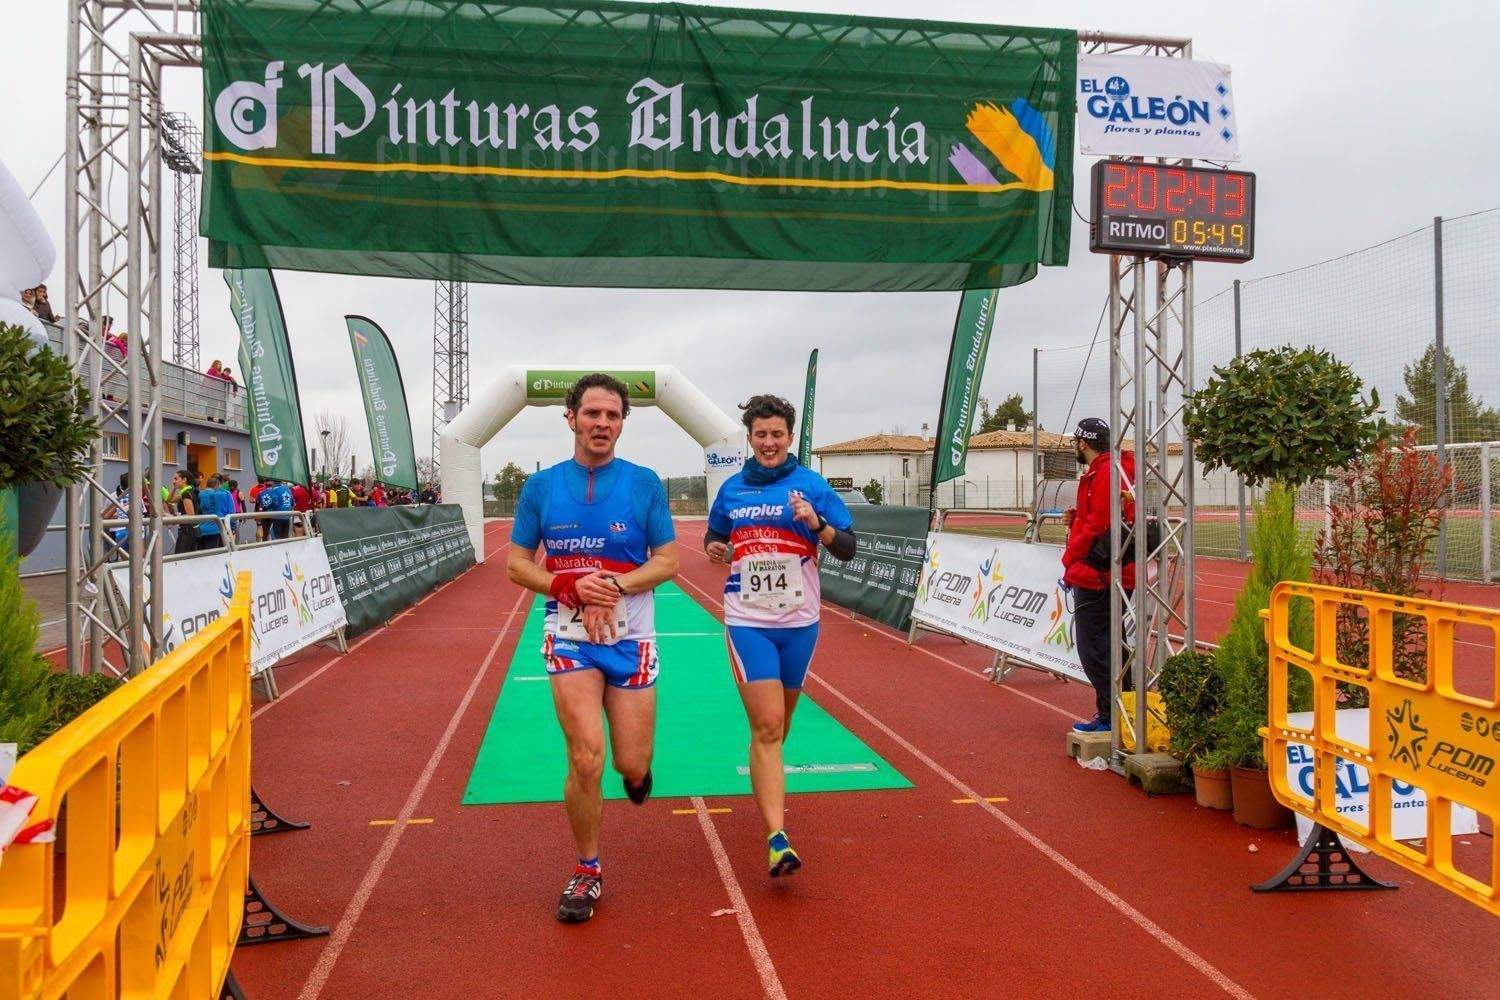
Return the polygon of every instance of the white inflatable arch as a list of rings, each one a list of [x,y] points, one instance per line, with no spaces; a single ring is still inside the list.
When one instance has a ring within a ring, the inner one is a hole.
[[[507,367],[498,379],[471,402],[442,430],[440,446],[442,495],[445,501],[459,503],[478,559],[484,560],[481,448],[527,406],[563,405],[568,389],[582,376],[596,370],[610,374],[629,385],[631,406],[657,406],[704,448],[708,496],[715,496],[720,485],[743,466],[743,426],[720,409],[675,367],[662,365],[623,370],[606,367],[519,365]]]

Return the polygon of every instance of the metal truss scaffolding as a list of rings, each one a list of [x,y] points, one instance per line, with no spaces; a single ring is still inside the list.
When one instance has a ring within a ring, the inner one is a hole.
[[[1192,445],[1183,426],[1184,400],[1193,387],[1192,315],[1193,309],[1193,263],[1153,261],[1143,256],[1111,255],[1109,261],[1111,460],[1111,637],[1112,703],[1115,708],[1112,767],[1123,768],[1125,729],[1137,734],[1135,752],[1148,752],[1148,696],[1136,695],[1129,720],[1124,718],[1122,691],[1154,692],[1164,662],[1172,653],[1195,645],[1193,526],[1195,473]],[[1191,58],[1191,40],[1081,33],[1081,52]],[[1135,483],[1122,484],[1120,456],[1127,440],[1135,456]],[[1122,488],[1134,491],[1134,518],[1129,537],[1122,522]],[[1125,542],[1132,542],[1136,587],[1127,591],[1123,579]]]
[[[157,489],[161,458],[162,345],[166,334],[162,304],[162,163],[184,163],[183,130],[163,121],[160,79],[164,68],[201,66],[199,15],[194,0],[68,0],[64,340],[69,361],[91,388],[90,407],[105,429],[124,436],[130,495],[137,498]],[[1112,256],[1109,268],[1112,442],[1115,458],[1128,434],[1134,443],[1137,471],[1134,544],[1141,585],[1130,594],[1113,587],[1111,617],[1114,687],[1149,691],[1169,653],[1194,641],[1192,568],[1193,455],[1182,426],[1182,397],[1192,387],[1192,267]],[[161,608],[158,588],[164,552],[160,504],[129,503],[127,539],[117,544],[104,529],[104,511],[115,502],[111,485],[103,481],[103,439],[91,447],[86,475],[67,496],[67,652],[70,671],[138,672],[161,652]],[[435,290],[433,423],[434,463],[441,428],[469,401],[467,288],[462,282],[440,281]],[[1191,57],[1191,41],[1080,32],[1080,51]],[[121,559],[128,566],[128,593],[120,595],[119,630],[106,612],[107,565]],[[188,307],[174,302],[174,353],[185,364],[189,321],[196,328],[196,297]],[[1117,583],[1121,578],[1119,461],[1112,463],[1112,555]],[[100,398],[106,371],[126,381],[126,399]],[[124,355],[106,346],[106,315],[127,334]],[[1126,603],[1134,610],[1136,656],[1123,646]],[[1133,713],[1135,733],[1146,734],[1146,699],[1140,698]],[[1153,519],[1163,527],[1158,544],[1148,548],[1146,524]],[[185,243],[193,212],[175,218]],[[186,257],[175,261],[180,276],[197,272]],[[179,183],[191,187],[194,175],[179,172]],[[1115,764],[1122,762],[1117,729]],[[164,127],[177,142],[164,145]]]
[[[195,123],[186,115],[171,112],[161,115],[163,160],[174,176],[172,314],[173,362],[194,371],[201,370],[199,349],[198,220],[198,187],[201,174],[201,134]]]
[[[440,467],[439,437],[442,430],[469,402],[469,336],[467,284],[455,281],[436,281],[435,288],[434,328],[433,344],[432,441],[431,448],[432,474],[435,479]]]
[[[89,408],[105,430],[122,436],[128,472],[128,495],[138,499],[157,489],[161,458],[161,346],[165,335],[161,298],[162,208],[161,73],[166,66],[195,66],[201,64],[196,5],[176,0],[70,0],[67,43],[64,343],[69,362],[90,388]],[[138,672],[161,650],[160,598],[145,582],[160,580],[163,535],[160,504],[129,503],[126,539],[118,543],[102,526],[115,492],[103,478],[104,438],[91,445],[85,478],[69,487],[66,500],[66,612],[67,660],[70,671]],[[107,612],[107,565],[122,561],[128,566],[129,592],[121,596],[118,630]],[[125,381],[124,400],[100,395],[106,372]],[[127,343],[123,354],[105,345],[109,316]]]

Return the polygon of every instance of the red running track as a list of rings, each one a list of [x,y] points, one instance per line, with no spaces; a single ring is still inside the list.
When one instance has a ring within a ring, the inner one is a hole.
[[[1063,729],[1091,703],[1085,689],[1026,671],[998,687],[979,676],[984,651],[929,636],[913,651],[893,632],[828,607],[809,694],[916,783],[910,790],[792,796],[788,820],[808,865],[794,880],[769,882],[760,825],[750,798],[606,803],[604,853],[608,889],[591,923],[561,926],[551,914],[573,859],[565,818],[558,804],[462,807],[458,803],[516,640],[526,596],[505,579],[499,523],[487,527],[492,557],[336,659],[311,655],[281,670],[282,700],[255,710],[255,785],[275,808],[314,824],[310,831],[254,839],[252,871],[265,893],[296,918],[337,925],[332,938],[241,948],[233,966],[250,997],[849,997],[1260,996],[1482,996],[1500,979],[1500,922],[1377,860],[1370,867],[1403,887],[1396,893],[1257,896],[1246,889],[1291,857],[1292,835],[1250,831],[1182,796],[1148,799],[1113,775],[1083,770],[1063,754]],[[722,572],[700,555],[701,522],[680,522],[684,588],[715,612]]]

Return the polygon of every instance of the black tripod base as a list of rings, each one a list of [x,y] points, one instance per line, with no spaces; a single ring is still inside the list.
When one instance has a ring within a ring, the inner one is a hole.
[[[276,941],[294,940],[329,935],[329,927],[307,925],[286,916],[262,895],[251,878],[248,883],[244,904],[244,915],[238,945],[245,946]]]
[[[1269,880],[1250,886],[1254,892],[1282,892],[1332,890],[1394,890],[1399,886],[1375,879],[1357,865],[1336,832],[1316,823],[1300,853],[1280,872]]]
[[[279,833],[310,828],[310,823],[288,820],[265,805],[252,785],[250,792],[251,836]]]

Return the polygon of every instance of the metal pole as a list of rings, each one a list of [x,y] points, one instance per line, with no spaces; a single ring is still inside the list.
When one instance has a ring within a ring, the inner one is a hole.
[[[152,116],[149,122],[151,147],[147,152],[150,161],[149,184],[150,211],[147,217],[150,237],[147,242],[149,290],[147,300],[150,309],[149,340],[145,345],[146,374],[150,397],[145,455],[153,494],[149,499],[147,534],[150,595],[145,622],[151,663],[163,654],[162,627],[165,599],[162,571],[166,539],[159,481],[163,475],[162,460],[162,361],[164,353],[162,242],[163,189],[160,133],[161,68],[153,59],[148,68],[153,98]],[[196,299],[196,267],[193,276],[194,294]],[[195,231],[189,235],[196,240]]]
[[[1241,561],[1249,561],[1248,541],[1247,509],[1245,483],[1243,476],[1237,474],[1238,490],[1238,521],[1239,557]],[[1241,299],[1241,281],[1235,278],[1233,285],[1234,348],[1236,360],[1242,356],[1242,322]]]
[[[139,39],[131,37],[128,66],[129,94],[127,148],[127,306],[125,315],[127,388],[126,426],[129,486],[128,547],[130,591],[128,598],[128,621],[124,661],[129,674],[134,675],[144,668],[141,655],[144,635],[144,599],[145,587],[142,508],[144,493],[142,461],[141,354],[146,333],[143,326],[141,254],[142,202],[140,181],[142,164],[141,145],[142,52]]]
[[[1444,320],[1444,287],[1442,233],[1442,217],[1434,217],[1434,273],[1435,329],[1434,389],[1436,455],[1440,469],[1447,468],[1446,445],[1446,426],[1447,392],[1445,367]],[[1436,558],[1438,578],[1446,578],[1447,522],[1446,517],[1439,521]]]
[[[81,18],[81,0],[70,0],[67,41],[67,73],[65,85],[65,198],[63,343],[70,370],[77,375],[81,360],[77,333],[80,305],[78,268],[79,248],[79,196],[80,144],[83,138],[74,132],[80,120],[80,88],[79,69]],[[64,584],[66,658],[68,672],[75,674],[82,672],[82,624],[79,606],[79,573],[81,565],[81,531],[80,504],[86,488],[71,482],[65,490],[65,561]],[[90,410],[97,413],[97,400],[91,400]]]
[[[1123,299],[1125,258],[1113,254],[1110,258],[1110,289],[1109,306],[1110,338],[1111,454],[1108,474],[1109,490],[1109,526],[1111,575],[1108,585],[1110,600],[1110,646],[1112,759],[1117,761],[1122,753],[1120,727],[1115,724],[1116,709],[1119,705],[1125,664],[1123,641],[1124,596],[1119,585],[1119,572],[1122,566],[1120,521],[1122,513],[1119,490],[1119,450],[1124,428],[1122,417],[1125,407],[1123,395],[1124,384],[1122,330],[1125,306]]]
[[[1182,429],[1183,456],[1180,471],[1184,503],[1183,568],[1183,598],[1185,618],[1185,650],[1196,651],[1196,615],[1195,602],[1196,556],[1195,522],[1196,518],[1196,485],[1197,475],[1193,442],[1184,425]],[[1182,384],[1185,395],[1194,389],[1194,346],[1195,266],[1190,261],[1183,264],[1182,343]],[[1170,468],[1170,455],[1164,453],[1161,458],[1165,468]]]
[[[1037,491],[1040,483],[1039,462],[1039,357],[1040,349],[1033,347],[1032,407],[1031,422],[1031,449],[1032,509],[1036,510],[1038,497]]]
[[[1480,459],[1481,465],[1480,478],[1481,552],[1481,582],[1488,584],[1492,578],[1492,529],[1491,516],[1492,508],[1491,495],[1490,442],[1483,442],[1480,446]]]
[[[1134,436],[1136,471],[1133,487],[1135,567],[1144,575],[1150,555],[1146,537],[1146,487],[1141,475],[1147,460],[1147,428],[1143,416],[1147,410],[1145,373],[1148,369],[1145,313],[1146,259],[1139,255],[1134,262],[1134,402]],[[1148,678],[1147,661],[1152,635],[1153,618],[1149,616],[1149,588],[1143,586],[1145,580],[1138,580],[1133,591],[1135,642],[1131,658],[1132,678],[1135,696],[1134,722],[1136,738],[1136,753],[1146,753],[1146,695]],[[1117,495],[1120,488],[1117,463],[1111,481],[1113,490]],[[1118,571],[1123,581],[1123,565]]]

